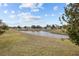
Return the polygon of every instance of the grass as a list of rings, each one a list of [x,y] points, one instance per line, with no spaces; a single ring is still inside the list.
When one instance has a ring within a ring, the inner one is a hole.
[[[11,29],[7,31],[7,32],[0,36],[0,55],[7,55],[11,56],[12,54],[12,56],[17,55],[21,56],[19,55],[23,56],[21,55],[25,56],[23,55],[28,56],[47,56],[45,55],[49,56],[56,55],[54,56],[60,55],[58,56],[63,55],[61,56],[65,55],[69,55],[67,56],[74,55],[79,55],[79,47],[75,45],[68,40],[56,39],[45,37],[31,35],[27,34],[21,33],[15,30],[11,30]]]
[[[51,29],[53,30],[49,30],[48,32],[55,33],[56,34],[60,34],[67,35],[66,30],[67,29]]]

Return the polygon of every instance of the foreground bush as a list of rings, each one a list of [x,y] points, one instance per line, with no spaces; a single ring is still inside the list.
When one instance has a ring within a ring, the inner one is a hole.
[[[60,21],[64,21],[67,23],[67,29],[66,27],[67,31],[67,32],[72,42],[76,44],[77,45],[79,45],[79,3],[72,3],[74,4],[71,3],[65,7],[65,12],[62,16],[62,18],[61,16],[62,20],[60,18]],[[62,23],[64,22],[60,22]]]

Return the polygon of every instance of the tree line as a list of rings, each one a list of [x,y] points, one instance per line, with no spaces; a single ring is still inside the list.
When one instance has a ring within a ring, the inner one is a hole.
[[[49,29],[47,28],[52,29],[60,29],[64,28],[65,30],[66,26],[66,25],[61,26],[54,24],[56,25],[52,24],[54,25],[48,25],[48,24],[45,26],[36,25],[28,26],[23,26],[25,27],[18,26],[13,28],[19,28],[19,29],[23,28],[27,29],[26,28],[39,29]]]

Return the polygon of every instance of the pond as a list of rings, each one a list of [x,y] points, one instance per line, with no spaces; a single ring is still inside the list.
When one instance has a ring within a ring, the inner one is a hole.
[[[56,39],[60,38],[58,39],[66,38],[70,38],[66,35],[64,35],[52,33],[44,31],[21,31],[21,32],[34,35],[43,36],[53,38],[58,38]]]

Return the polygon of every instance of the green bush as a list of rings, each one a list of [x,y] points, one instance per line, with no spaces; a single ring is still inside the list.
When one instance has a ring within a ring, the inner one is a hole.
[[[79,45],[79,4],[77,3],[71,3],[65,7],[65,12],[62,16],[62,18],[61,16],[62,20],[59,18],[62,24],[63,22],[62,21],[66,22],[67,23],[67,27],[66,27],[68,35],[69,35],[71,41],[77,45]]]

